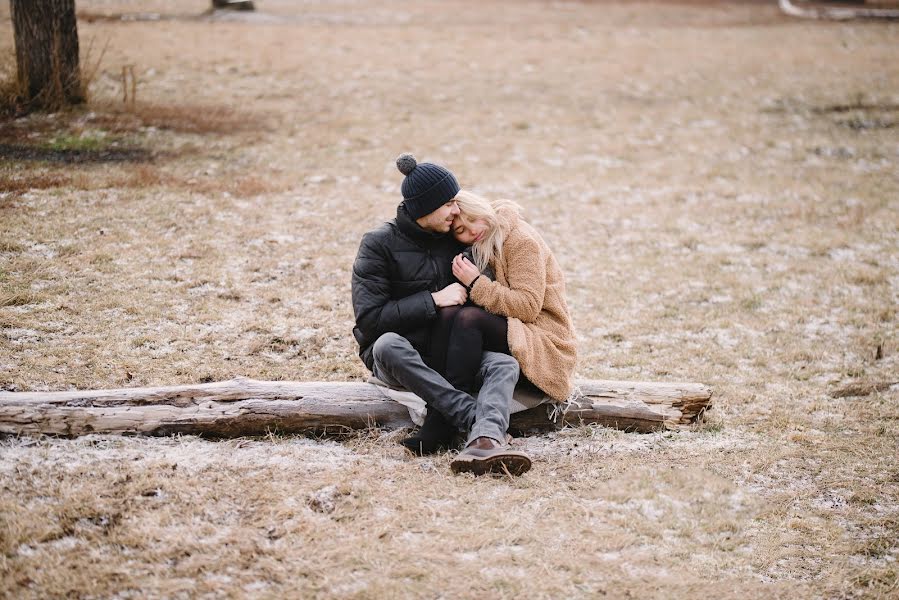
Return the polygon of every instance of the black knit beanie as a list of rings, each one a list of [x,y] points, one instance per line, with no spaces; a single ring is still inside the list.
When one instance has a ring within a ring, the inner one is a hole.
[[[407,211],[414,220],[431,213],[441,206],[454,198],[461,188],[452,173],[442,166],[429,163],[418,163],[413,155],[407,153],[399,156],[396,161],[397,167],[405,176],[401,189]]]

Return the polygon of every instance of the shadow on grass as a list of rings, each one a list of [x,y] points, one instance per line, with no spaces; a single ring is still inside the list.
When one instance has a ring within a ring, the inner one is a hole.
[[[97,148],[58,148],[20,144],[0,143],[0,160],[27,161],[38,161],[71,164],[123,162],[147,162],[153,159],[153,153],[147,149],[135,147],[127,147],[117,148],[113,147]]]

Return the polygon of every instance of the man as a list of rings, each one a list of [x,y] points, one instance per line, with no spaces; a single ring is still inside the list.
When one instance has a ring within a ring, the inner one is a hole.
[[[453,174],[442,166],[417,162],[411,154],[403,154],[397,160],[397,167],[405,177],[401,189],[404,201],[398,205],[396,218],[365,234],[353,266],[352,297],[356,323],[353,333],[360,347],[360,357],[377,378],[392,387],[403,387],[421,397],[428,406],[426,421],[416,437],[410,438],[403,443],[420,454],[433,451],[449,441],[456,429],[469,433],[466,447],[450,464],[453,471],[480,474],[494,472],[525,473],[532,463],[526,454],[507,449],[506,432],[509,421],[509,402],[519,375],[519,364],[510,355],[488,352],[483,353],[477,378],[481,385],[476,399],[466,392],[456,389],[433,367],[432,330],[441,310],[464,304],[468,291],[452,276],[452,260],[462,249],[449,233],[454,218],[460,213],[454,199],[460,188]]]

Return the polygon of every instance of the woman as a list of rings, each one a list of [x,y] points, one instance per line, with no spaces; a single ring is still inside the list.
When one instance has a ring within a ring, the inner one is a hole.
[[[523,375],[552,399],[563,403],[571,393],[573,372],[576,362],[575,336],[565,298],[564,278],[555,258],[538,232],[520,217],[521,206],[508,200],[489,201],[463,189],[455,197],[461,213],[453,222],[453,233],[458,241],[471,245],[472,261],[462,254],[453,259],[453,275],[469,289],[469,298],[475,305],[440,308],[431,335],[432,367],[446,375],[447,380],[457,388],[472,392],[482,353],[486,350],[510,354],[518,360]],[[450,445],[454,432],[437,411],[429,411],[423,427],[414,435],[402,441],[414,453],[428,454]]]
[[[469,299],[478,306],[465,306],[458,310],[451,326],[446,356],[447,380],[460,389],[472,389],[482,351],[487,350],[509,353],[519,361],[523,376],[554,400],[564,402],[571,392],[573,373],[577,359],[575,336],[566,302],[564,277],[552,253],[539,233],[520,217],[520,205],[507,200],[489,201],[475,194],[462,190],[455,197],[461,213],[453,222],[453,233],[458,241],[471,245],[473,261],[460,254],[453,260],[453,274],[469,291]]]

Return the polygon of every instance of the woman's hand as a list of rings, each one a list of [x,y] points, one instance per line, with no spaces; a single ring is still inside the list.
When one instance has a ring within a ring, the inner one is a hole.
[[[452,266],[452,270],[453,274],[461,283],[467,287],[480,275],[479,269],[463,255],[459,254],[453,259]]]

